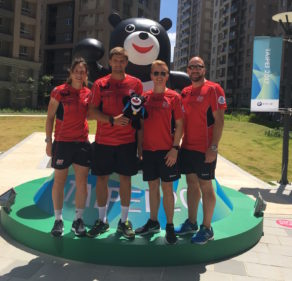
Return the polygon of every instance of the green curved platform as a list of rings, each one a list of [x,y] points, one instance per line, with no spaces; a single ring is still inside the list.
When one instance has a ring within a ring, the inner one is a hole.
[[[93,239],[87,238],[77,238],[70,232],[72,221],[64,220],[65,230],[63,238],[54,238],[49,234],[54,221],[54,217],[37,208],[33,200],[35,193],[47,178],[42,178],[21,185],[15,188],[17,194],[15,202],[9,215],[1,208],[1,223],[8,234],[17,241],[33,249],[53,255],[80,261],[101,264],[127,266],[163,266],[184,265],[208,262],[227,258],[243,252],[255,245],[261,238],[263,231],[263,217],[257,218],[253,216],[254,201],[246,195],[226,187],[222,187],[224,191],[234,206],[232,213],[222,220],[217,221],[212,224],[215,235],[214,240],[204,245],[190,244],[190,237],[180,238],[176,245],[165,245],[164,240],[164,231],[147,238],[136,236],[135,240],[129,241],[118,235],[115,228],[111,228],[109,232]]]

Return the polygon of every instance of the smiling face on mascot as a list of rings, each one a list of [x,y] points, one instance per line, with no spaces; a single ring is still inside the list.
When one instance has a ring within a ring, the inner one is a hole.
[[[126,72],[142,80],[144,87],[150,79],[150,75],[151,65],[154,60],[159,59],[165,61],[169,67],[170,61],[170,43],[167,31],[172,25],[171,19],[165,18],[158,22],[150,19],[142,18],[131,18],[122,20],[118,14],[111,14],[109,17],[109,21],[114,28],[111,34],[110,45],[110,49],[119,46],[124,48],[128,51],[129,60]]]

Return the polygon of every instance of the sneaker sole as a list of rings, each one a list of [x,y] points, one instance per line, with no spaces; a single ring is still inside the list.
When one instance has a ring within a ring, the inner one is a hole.
[[[177,240],[173,243],[169,243],[165,237],[164,236],[164,240],[165,244],[169,245],[173,245],[177,244],[178,240]]]
[[[51,232],[51,236],[55,238],[59,238],[63,236],[64,232],[64,228],[62,232],[63,233],[60,233],[56,234],[58,233],[54,234]]]
[[[86,235],[86,230],[83,230],[85,231],[81,233],[75,232],[77,231],[73,228],[71,228],[71,231],[74,232],[75,236],[82,237]]]
[[[124,234],[122,230],[118,229],[117,228],[117,233],[121,234],[123,237],[130,240],[135,238],[135,234],[131,236],[128,236]]]
[[[156,230],[151,230],[147,232],[142,233],[138,234],[140,233],[134,233],[137,235],[144,236],[148,236],[146,235],[158,233],[162,230],[160,229],[154,229]]]
[[[88,232],[86,232],[86,236],[92,238],[94,238],[104,233],[109,231],[111,229],[109,228],[107,229],[102,231],[94,235],[92,235]]]
[[[210,238],[203,242],[192,241],[191,239],[191,243],[200,245],[204,245],[205,244],[209,241],[213,241],[214,240],[214,236]]]

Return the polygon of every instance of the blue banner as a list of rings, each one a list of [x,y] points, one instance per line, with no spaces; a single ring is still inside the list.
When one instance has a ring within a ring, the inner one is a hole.
[[[282,46],[282,37],[275,37],[259,36],[254,38],[253,61],[252,83],[251,104],[251,111],[258,112],[273,112],[278,111],[279,105],[279,94],[280,86],[281,68]]]

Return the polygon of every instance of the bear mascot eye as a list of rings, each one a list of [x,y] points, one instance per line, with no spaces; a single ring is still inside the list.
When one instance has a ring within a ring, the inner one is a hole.
[[[154,35],[158,35],[160,32],[159,28],[155,26],[151,26],[150,28],[150,32]]]
[[[125,31],[129,33],[133,33],[131,32],[135,31],[135,25],[133,24],[129,24],[125,27]]]

